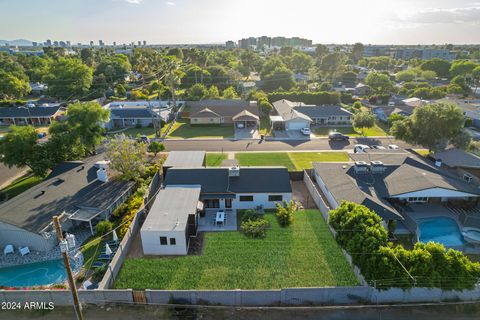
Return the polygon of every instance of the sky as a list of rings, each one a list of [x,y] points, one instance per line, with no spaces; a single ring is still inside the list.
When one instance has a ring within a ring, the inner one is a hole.
[[[93,39],[97,44],[100,39],[109,44],[115,41],[119,44],[146,40],[151,44],[223,43],[227,40],[236,40],[251,36],[296,36],[311,39],[316,43],[348,43],[361,42],[365,44],[480,44],[480,2],[460,0],[264,0],[56,0],[0,0],[0,39],[10,40],[22,38],[34,41],[57,40],[86,43]]]

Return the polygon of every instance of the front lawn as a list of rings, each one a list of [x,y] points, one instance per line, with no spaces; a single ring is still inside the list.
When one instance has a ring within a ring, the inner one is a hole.
[[[227,154],[225,153],[207,153],[206,156],[206,165],[209,167],[219,167],[221,164],[223,160],[227,159]]]
[[[330,132],[335,131],[347,135],[354,137],[367,136],[388,136],[387,129],[381,124],[377,123],[373,128],[367,128],[363,129],[363,133],[360,128],[346,127],[313,127],[312,130],[315,136],[322,137],[328,136]]]
[[[303,287],[346,286],[358,285],[358,282],[350,266],[344,257],[318,210],[305,210],[297,213],[294,224],[290,227],[284,228],[280,227],[273,214],[267,214],[266,219],[272,224],[265,239],[251,239],[238,232],[213,232],[204,234],[203,254],[178,257],[127,259],[124,264],[115,284],[115,288],[178,290],[199,289],[212,290],[229,289],[269,289]]]
[[[15,180],[8,186],[1,190],[0,191],[0,202],[6,199],[10,199],[16,196],[41,182],[43,179],[39,177],[30,174],[21,177]]]
[[[235,157],[238,161],[240,166],[282,166],[287,167],[290,172],[296,169],[290,158],[286,152],[262,153],[251,152],[253,153],[236,153]]]
[[[292,152],[258,153],[250,152],[252,153],[236,153],[235,156],[241,166],[283,166],[287,167],[289,171],[300,171],[306,169],[312,168],[312,162],[345,162],[350,161],[347,152]]]
[[[312,162],[347,162],[350,160],[348,154],[345,152],[290,152],[289,155],[297,170],[301,170],[308,169],[312,168]]]
[[[154,138],[155,136],[155,129],[152,127],[143,127],[141,128],[129,128],[125,130],[118,133],[119,134],[124,134],[132,138],[135,138],[142,135],[145,135],[150,138]],[[115,132],[119,131],[122,129],[116,130],[117,129],[111,131]],[[108,133],[111,134],[118,134],[116,133]]]
[[[219,125],[197,125],[193,126],[188,123],[184,121],[177,121],[172,129],[168,134],[167,138],[181,138],[185,139],[190,138],[232,138],[234,135],[234,130],[233,125],[227,125],[223,126]]]

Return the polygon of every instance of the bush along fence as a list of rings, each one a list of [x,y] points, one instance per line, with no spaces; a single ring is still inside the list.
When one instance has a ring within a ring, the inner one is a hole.
[[[121,233],[123,237],[113,258],[110,262],[104,275],[102,280],[99,284],[99,289],[107,289],[113,287],[114,282],[122,266],[136,234],[138,233],[141,226],[141,222],[153,201],[152,201],[160,187],[161,181],[161,176],[158,171],[153,177],[148,189],[148,193],[144,201],[147,206],[142,206],[134,216],[131,222],[125,230]]]
[[[329,218],[329,223],[336,233],[336,240],[352,257],[352,262],[360,268],[362,274],[371,286],[380,289],[388,289],[393,287],[405,289],[409,289],[414,287],[437,288],[447,291],[452,290],[458,291],[476,289],[480,279],[480,263],[473,262],[460,251],[452,249],[446,250],[444,246],[438,243],[416,243],[413,249],[409,250],[400,245],[395,246],[388,242],[388,235],[381,223],[381,218],[364,206],[350,202],[344,202],[335,210],[330,211]]]

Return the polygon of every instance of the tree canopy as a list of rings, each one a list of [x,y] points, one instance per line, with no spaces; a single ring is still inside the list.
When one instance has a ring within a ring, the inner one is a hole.
[[[48,75],[44,79],[48,86],[48,90],[50,95],[63,99],[82,98],[89,93],[90,86],[92,85],[93,75],[92,69],[84,64],[80,60],[73,58],[61,58],[51,63]]]

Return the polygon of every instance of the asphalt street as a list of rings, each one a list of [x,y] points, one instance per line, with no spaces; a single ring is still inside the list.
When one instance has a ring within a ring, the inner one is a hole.
[[[198,139],[174,140],[167,139],[163,141],[167,151],[180,150],[202,150],[211,152],[234,151],[282,151],[303,150],[307,151],[328,150],[351,150],[355,144],[378,145],[388,146],[390,144],[395,144],[402,148],[411,148],[412,146],[402,141],[399,141],[392,138],[384,137],[386,138],[351,138],[349,142],[337,141],[330,141],[327,139],[297,140],[272,141],[250,140],[220,140],[209,139],[202,140]]]

